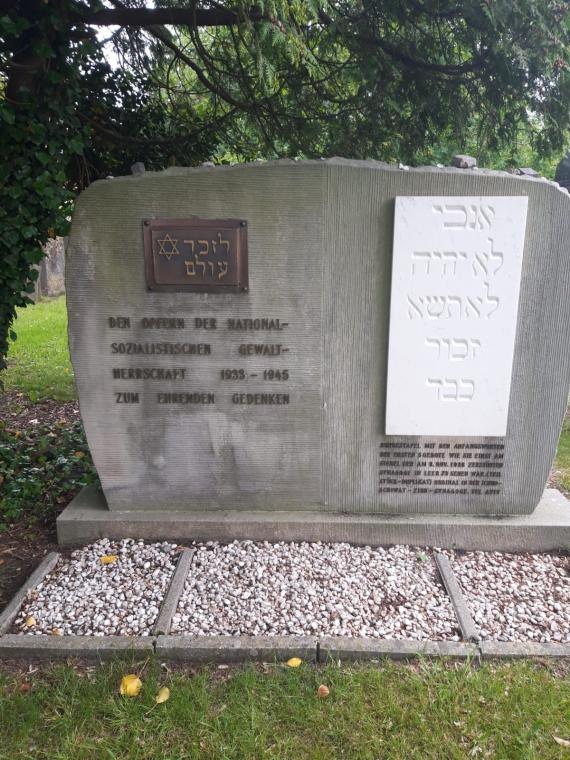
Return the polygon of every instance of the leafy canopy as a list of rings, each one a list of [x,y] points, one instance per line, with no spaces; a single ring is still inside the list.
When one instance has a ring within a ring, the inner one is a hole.
[[[65,234],[74,195],[96,178],[125,172],[136,159],[155,169],[174,163],[189,165],[209,159],[241,160],[259,157],[340,155],[410,162],[445,160],[452,151],[464,150],[501,166],[517,161],[522,151],[543,157],[562,151],[570,123],[570,10],[566,0],[219,0],[161,0],[155,8],[139,0],[0,0],[0,370],[4,365],[15,308],[28,302],[43,244],[49,235]],[[119,65],[106,62],[111,50]]]

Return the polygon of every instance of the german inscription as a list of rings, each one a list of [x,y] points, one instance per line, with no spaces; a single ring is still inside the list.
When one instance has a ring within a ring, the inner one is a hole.
[[[144,221],[144,248],[147,285],[150,290],[219,292],[233,292],[248,291],[247,245],[247,223],[243,220],[190,219],[182,220],[154,219]]]
[[[446,436],[504,436],[506,433],[528,198],[515,197],[396,197],[387,392],[386,435]]]

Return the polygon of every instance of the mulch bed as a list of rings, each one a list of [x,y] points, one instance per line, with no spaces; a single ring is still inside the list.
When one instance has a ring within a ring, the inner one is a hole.
[[[32,402],[25,394],[14,391],[6,391],[0,395],[0,423],[4,423],[7,429],[22,431],[35,425],[48,426],[64,422],[70,425],[79,419],[79,406],[77,401],[60,402],[51,400],[36,402]]]

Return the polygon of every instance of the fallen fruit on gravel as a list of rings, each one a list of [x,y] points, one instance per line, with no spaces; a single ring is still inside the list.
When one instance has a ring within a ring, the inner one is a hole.
[[[122,696],[134,697],[138,695],[142,687],[142,683],[136,674],[128,674],[123,677],[121,681],[119,691]]]

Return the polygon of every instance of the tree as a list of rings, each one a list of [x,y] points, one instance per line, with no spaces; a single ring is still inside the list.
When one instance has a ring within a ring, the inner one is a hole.
[[[470,142],[479,150],[502,151],[522,134],[532,137],[543,154],[561,150],[570,122],[570,12],[565,0],[195,0],[162,0],[157,8],[148,8],[139,0],[0,0],[1,73],[4,91],[0,103],[0,365],[2,369],[16,307],[27,303],[45,238],[65,231],[74,195],[95,178],[127,171],[133,160],[143,160],[152,169],[172,163],[196,164],[216,154],[242,158],[339,154],[410,162],[433,157],[443,144],[459,149]],[[121,65],[113,68],[104,59],[112,45]],[[109,31],[106,42],[97,37],[102,28]]]

